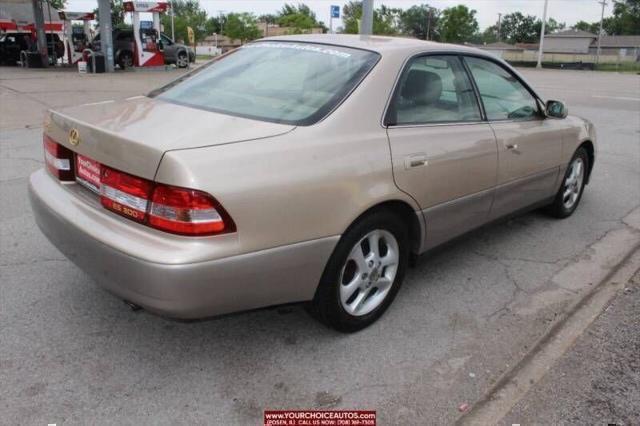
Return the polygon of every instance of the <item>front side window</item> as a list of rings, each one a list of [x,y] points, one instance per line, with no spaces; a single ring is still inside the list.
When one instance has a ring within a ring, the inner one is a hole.
[[[240,48],[177,84],[160,89],[159,99],[187,106],[254,119],[286,124],[309,125],[317,122],[342,101],[378,61],[379,55],[373,52],[343,47],[307,43],[287,42],[256,42]]]
[[[481,120],[480,110],[470,81],[459,58],[455,56],[444,56],[426,56],[413,59],[407,66],[402,75],[391,105],[387,119],[388,124],[398,124],[398,125],[477,121]]]
[[[488,120],[495,120],[530,119],[540,116],[537,101],[518,79],[504,68],[488,60],[472,57],[466,57],[465,59],[478,88]]]

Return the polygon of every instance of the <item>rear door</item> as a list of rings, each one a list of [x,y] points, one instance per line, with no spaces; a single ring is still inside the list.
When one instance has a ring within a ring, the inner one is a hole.
[[[518,77],[505,67],[489,59],[474,57],[465,57],[465,61],[478,89],[487,118],[496,135],[498,146],[499,169],[495,203],[492,209],[492,217],[499,217],[554,195],[559,170],[562,147],[562,138],[566,125],[560,120],[549,120],[545,118],[537,99]]]
[[[461,58],[455,55],[426,55],[411,59],[403,71],[388,109],[385,121],[391,148],[394,178],[399,188],[413,197],[422,208],[426,219],[426,236],[425,247],[430,248],[486,222],[493,198],[493,192],[497,176],[497,149],[494,134],[490,126],[483,121],[479,104],[469,77],[465,70]]]

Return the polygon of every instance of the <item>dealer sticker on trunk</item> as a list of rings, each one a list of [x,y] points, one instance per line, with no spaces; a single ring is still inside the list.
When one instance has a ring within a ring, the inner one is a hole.
[[[100,193],[100,179],[101,167],[100,163],[78,154],[76,158],[76,180],[80,183],[96,193]]]

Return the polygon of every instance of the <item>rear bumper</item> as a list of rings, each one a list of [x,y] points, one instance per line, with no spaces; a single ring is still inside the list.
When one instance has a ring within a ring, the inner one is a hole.
[[[340,236],[329,237],[215,260],[190,263],[164,263],[140,258],[112,247],[81,229],[78,223],[85,225],[93,219],[88,211],[75,207],[74,193],[50,177],[43,169],[31,175],[29,187],[30,199],[36,222],[44,234],[62,253],[103,287],[118,296],[159,314],[177,318],[199,318],[279,304],[308,300],[312,299],[326,263]]]

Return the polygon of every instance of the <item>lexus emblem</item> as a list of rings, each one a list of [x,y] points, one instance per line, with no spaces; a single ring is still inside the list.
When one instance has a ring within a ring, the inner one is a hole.
[[[72,128],[69,133],[69,143],[74,146],[77,146],[80,142],[80,136],[78,131],[76,128]]]

